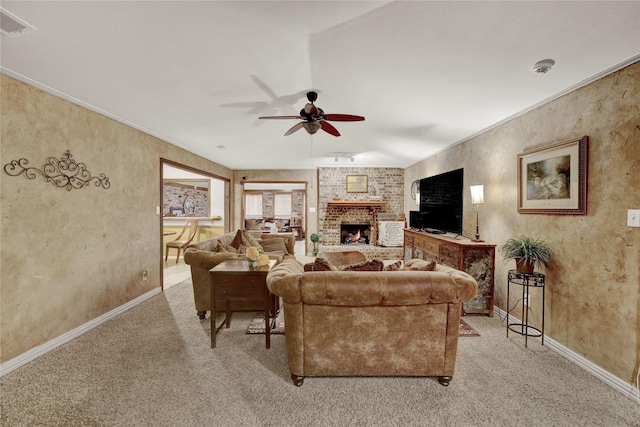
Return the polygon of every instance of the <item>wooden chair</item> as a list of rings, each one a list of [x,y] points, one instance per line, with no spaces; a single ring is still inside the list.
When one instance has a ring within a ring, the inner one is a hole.
[[[175,240],[166,243],[166,249],[165,262],[167,261],[169,253],[169,248],[177,248],[176,264],[179,260],[181,249],[182,251],[191,243],[195,236],[198,228],[198,220],[192,220],[187,222]],[[187,230],[189,230],[188,236],[186,240],[181,240],[182,237]]]

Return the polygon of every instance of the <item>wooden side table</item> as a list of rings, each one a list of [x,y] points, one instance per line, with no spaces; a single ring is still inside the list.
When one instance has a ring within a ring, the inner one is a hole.
[[[233,259],[222,262],[209,271],[211,280],[211,348],[216,348],[216,335],[224,325],[229,328],[232,314],[231,301],[258,301],[263,303],[265,314],[265,328],[266,348],[270,349],[270,336],[271,316],[275,317],[278,308],[275,295],[271,294],[266,285],[266,277],[271,268],[275,265],[276,261],[272,259],[268,265],[260,267],[249,267],[248,261],[244,260]],[[226,315],[222,323],[216,328],[215,321],[215,300],[225,301]]]

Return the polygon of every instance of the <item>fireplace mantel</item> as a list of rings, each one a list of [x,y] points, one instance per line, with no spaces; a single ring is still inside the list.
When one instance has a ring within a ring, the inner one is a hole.
[[[382,208],[386,206],[386,201],[330,201],[326,203],[328,207],[337,207],[342,210],[346,208],[350,208],[367,207],[372,211],[376,208]]]

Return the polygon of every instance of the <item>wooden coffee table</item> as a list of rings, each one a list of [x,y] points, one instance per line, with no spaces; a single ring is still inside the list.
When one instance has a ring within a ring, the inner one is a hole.
[[[216,335],[223,326],[229,328],[232,314],[231,301],[257,301],[263,303],[265,314],[265,326],[266,348],[270,349],[270,335],[271,317],[275,317],[278,309],[275,295],[271,294],[266,285],[266,277],[269,271],[275,264],[276,260],[270,260],[269,264],[261,267],[250,267],[247,260],[224,260],[209,271],[211,280],[211,348],[216,348]],[[225,301],[226,317],[217,328],[215,324],[215,300]]]

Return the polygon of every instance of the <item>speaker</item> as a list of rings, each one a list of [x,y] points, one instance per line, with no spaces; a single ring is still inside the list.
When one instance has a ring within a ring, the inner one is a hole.
[[[413,229],[420,229],[422,228],[421,219],[421,215],[420,211],[410,211],[409,214],[410,214],[409,219],[409,227]]]

